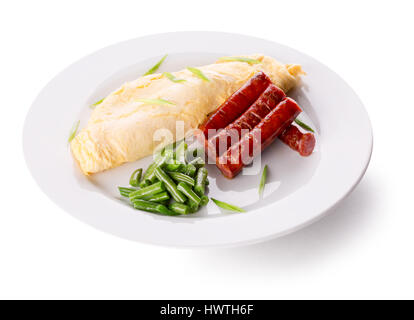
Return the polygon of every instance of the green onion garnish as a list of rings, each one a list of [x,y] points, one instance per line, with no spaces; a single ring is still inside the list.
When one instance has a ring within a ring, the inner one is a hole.
[[[223,202],[213,198],[210,199],[219,207],[226,210],[238,212],[246,212],[245,210],[236,206]]]
[[[262,175],[260,182],[259,189],[259,195],[263,195],[262,194],[264,190],[265,185],[267,177],[267,173],[268,167],[266,164],[263,170]]]
[[[210,81],[210,79],[205,75],[204,74],[202,71],[196,68],[192,67],[188,67],[186,68],[196,76],[201,79],[205,81]]]
[[[184,79],[179,79],[177,78],[172,74],[168,72],[164,72],[163,75],[164,76],[173,82],[178,83],[187,81]]]
[[[165,59],[166,59],[167,55],[164,55],[158,63],[156,64],[145,73],[144,76],[147,75],[153,74],[154,72],[158,70],[158,69]]]
[[[258,60],[245,57],[222,57],[217,60],[219,61],[234,61],[245,62],[251,64],[258,64],[262,62]]]
[[[295,119],[295,123],[296,123],[301,127],[306,130],[314,133],[314,130],[309,126],[300,120],[299,119]]]
[[[90,108],[92,108],[92,109],[98,105],[102,103],[105,98],[102,98],[102,99],[96,102],[91,105],[90,104]]]
[[[142,168],[138,168],[140,169],[136,169],[132,174],[130,178],[129,184],[132,186],[137,187],[139,186],[139,182],[140,182],[143,170]]]
[[[70,132],[69,138],[68,139],[68,143],[70,143],[76,135],[78,128],[79,128],[80,120],[78,120],[78,121],[74,123]]]
[[[166,104],[170,105],[174,105],[176,104],[167,100],[161,99],[136,99],[136,101],[145,103],[146,104],[167,105]]]

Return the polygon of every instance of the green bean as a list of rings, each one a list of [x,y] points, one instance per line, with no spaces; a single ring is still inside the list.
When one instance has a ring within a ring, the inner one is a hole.
[[[141,187],[144,187],[154,183],[157,179],[154,172],[155,168],[161,166],[168,161],[173,154],[171,149],[171,152],[167,152],[163,155],[158,155],[154,161],[148,168],[140,184]]]
[[[160,181],[149,186],[135,191],[130,193],[129,196],[130,200],[136,199],[140,199],[147,196],[151,196],[157,194],[166,190],[164,183]]]
[[[210,183],[208,177],[206,180],[206,185],[207,187]]]
[[[155,175],[154,171],[150,176],[149,179],[148,181],[147,179],[148,185],[148,186],[153,184],[159,181]]]
[[[200,204],[198,206],[198,204],[194,202],[190,199],[187,202],[187,204],[189,208],[190,213],[194,213],[198,211],[199,210],[201,206],[205,206],[209,202],[209,198],[207,196],[203,195],[201,198]]]
[[[143,188],[149,185],[150,177],[155,169],[157,165],[156,162],[153,162],[147,169],[144,175],[142,180],[139,185],[142,189]]]
[[[189,213],[190,209],[187,205],[179,203],[174,203],[169,206],[169,209],[176,213],[180,214],[184,214],[185,215]]]
[[[118,186],[119,191],[121,195],[121,196],[128,197],[130,193],[135,191],[137,190],[133,188],[119,187]]]
[[[164,149],[163,151],[163,155],[166,159],[165,163],[166,161],[168,164],[168,160],[171,160],[173,158],[174,154],[174,152],[172,148],[167,148],[169,149]]]
[[[165,201],[170,199],[169,193],[165,191],[154,195],[142,197],[144,198],[141,199],[153,202],[158,202],[162,203]]]
[[[179,215],[179,214],[171,210],[164,205],[162,205],[160,204],[158,208],[158,212],[164,215],[173,216]]]
[[[197,194],[197,195],[201,196],[205,194],[205,188],[208,172],[206,168],[203,167],[199,169],[197,173],[195,185],[194,190]]]
[[[186,196],[198,205],[199,204],[201,200],[198,196],[191,188],[189,185],[183,182],[180,182],[179,184],[178,182],[177,189],[180,191]]]
[[[167,146],[162,147],[158,152],[159,155],[163,156],[165,153],[166,149],[170,147],[170,145],[165,145]]]
[[[138,187],[142,174],[142,168],[139,168],[134,171],[131,176],[130,179],[129,183],[131,186]]]
[[[165,164],[163,168],[164,169],[167,171],[173,172],[174,171],[179,171],[183,165],[183,164],[175,160],[173,162]]]
[[[191,200],[189,199],[187,204],[189,208],[190,213],[194,213],[198,211],[199,209],[199,205]]]
[[[182,173],[178,172],[167,172],[170,177],[174,180],[178,182],[184,182],[192,186],[196,185],[195,184],[195,180],[191,177]]]
[[[137,199],[132,202],[135,209],[137,209],[149,212],[158,213],[158,207],[160,204],[144,200],[140,199]]]
[[[176,202],[183,203],[186,201],[186,197],[177,189],[177,186],[169,176],[159,167],[158,166],[155,170],[155,174],[159,180],[163,182],[168,191]]]
[[[163,155],[162,159],[158,162],[158,166],[161,167],[169,163],[171,163],[172,160],[174,155],[174,151],[171,149],[166,149],[163,154]]]
[[[133,205],[135,209],[143,210],[144,211],[156,213],[160,213],[164,215],[168,215],[173,216],[178,214],[176,213],[171,210],[170,210],[165,206],[161,204],[148,201],[140,199],[137,199],[133,201]]]
[[[205,161],[200,157],[198,157],[189,162],[190,165],[194,165],[197,168],[204,167],[205,163]]]
[[[175,159],[185,164],[186,162],[185,156],[186,152],[186,151],[188,147],[187,143],[184,141],[177,146],[175,153],[174,159]]]
[[[195,176],[197,171],[197,167],[191,164],[188,164],[186,170],[185,174],[189,175],[189,176],[193,177]]]
[[[196,173],[197,169],[194,165],[190,164],[181,167],[180,172],[185,174],[191,177],[194,177]]]
[[[152,184],[150,180],[142,180],[139,185],[141,188],[144,188],[151,185]]]
[[[186,154],[186,158],[187,162],[191,162],[194,159],[198,157],[204,158],[204,150],[201,148],[194,148],[196,149],[187,150]]]
[[[177,145],[183,141],[185,139],[180,139],[182,140],[179,140],[167,145],[161,150],[161,154],[164,155],[165,151],[168,150],[172,150],[176,149]]]
[[[203,157],[204,155],[204,150],[202,149],[197,149],[199,148],[195,149],[194,149],[192,153],[193,157]]]
[[[209,199],[206,195],[202,195],[201,198],[200,206],[204,206],[208,204],[209,200]]]

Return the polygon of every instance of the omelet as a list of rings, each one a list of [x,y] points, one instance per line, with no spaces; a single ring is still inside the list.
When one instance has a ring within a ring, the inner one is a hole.
[[[215,63],[197,68],[208,79],[204,79],[187,69],[171,73],[176,79],[185,81],[173,81],[162,74],[147,75],[126,83],[106,97],[93,111],[86,127],[81,130],[71,142],[71,150],[83,173],[87,175],[116,167],[124,163],[135,161],[151,154],[159,145],[173,142],[159,137],[165,129],[169,131],[173,140],[179,140],[205,121],[208,115],[214,111],[235,91],[257,72],[262,71],[266,73],[276,85],[286,92],[297,84],[303,71],[299,65],[291,64],[285,65],[268,56],[259,54],[238,56],[260,61],[260,63],[251,63],[240,61],[227,61],[220,60]],[[177,129],[177,122],[183,129]]]

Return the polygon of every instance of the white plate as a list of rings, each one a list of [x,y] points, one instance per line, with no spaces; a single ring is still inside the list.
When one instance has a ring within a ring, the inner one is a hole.
[[[351,192],[363,175],[369,162],[372,149],[372,131],[368,116],[356,94],[341,78],[325,66],[306,55],[277,43],[242,35],[210,32],[180,32],[154,35],[123,42],[103,49],[76,62],[53,79],[39,95],[29,111],[24,128],[24,151],[27,163],[35,179],[43,190],[54,202],[79,219],[99,229],[127,239],[163,245],[178,246],[216,246],[242,244],[260,241],[283,235],[307,225],[316,220]],[[87,178],[80,173],[71,155],[67,142],[69,131],[75,121],[81,119],[81,127],[85,125],[91,111],[88,106],[106,95],[125,81],[134,79],[145,72],[165,53],[170,54],[159,71],[175,71],[187,66],[209,64],[222,55],[260,53],[271,56],[285,63],[300,63],[307,73],[301,85],[288,94],[298,101],[304,111],[300,117],[317,130],[317,149],[311,157],[303,158],[278,141],[268,148],[262,156],[262,163],[269,165],[269,175],[263,200],[258,198],[259,175],[241,175],[232,181],[222,178],[214,166],[209,167],[211,179],[209,196],[244,207],[248,213],[223,213],[212,203],[194,216],[166,217],[134,210],[118,197],[116,186],[127,185],[130,174],[134,168],[147,166],[152,159],[145,159]]]

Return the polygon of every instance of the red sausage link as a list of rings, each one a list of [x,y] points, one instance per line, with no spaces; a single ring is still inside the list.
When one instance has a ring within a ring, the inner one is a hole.
[[[278,138],[294,150],[299,152],[299,154],[303,156],[307,156],[311,155],[314,149],[316,142],[314,135],[311,133],[302,133],[295,125],[290,125]]]
[[[243,166],[252,162],[253,156],[262,151],[276,139],[292,122],[299,114],[302,111],[295,101],[289,98],[287,98],[279,103],[276,108],[269,113],[250,133],[246,135],[236,144],[231,147],[222,155],[218,158],[216,164],[225,177],[229,178],[233,178],[242,170]],[[260,146],[259,143],[259,137],[260,139]]]
[[[232,123],[228,124],[226,128],[210,139],[211,144],[216,147],[216,154],[219,155],[229,148],[233,143],[238,142],[243,134],[242,130],[245,132],[251,131],[258,124],[287,96],[285,94],[281,89],[271,83],[267,88],[251,106],[237,119]]]
[[[263,72],[259,72],[251,78],[239,89],[228,98],[210,117],[200,128],[203,132],[205,137],[208,138],[208,130],[212,129],[216,130],[220,128],[224,128],[242,114],[260,95],[271,83],[270,78]]]

